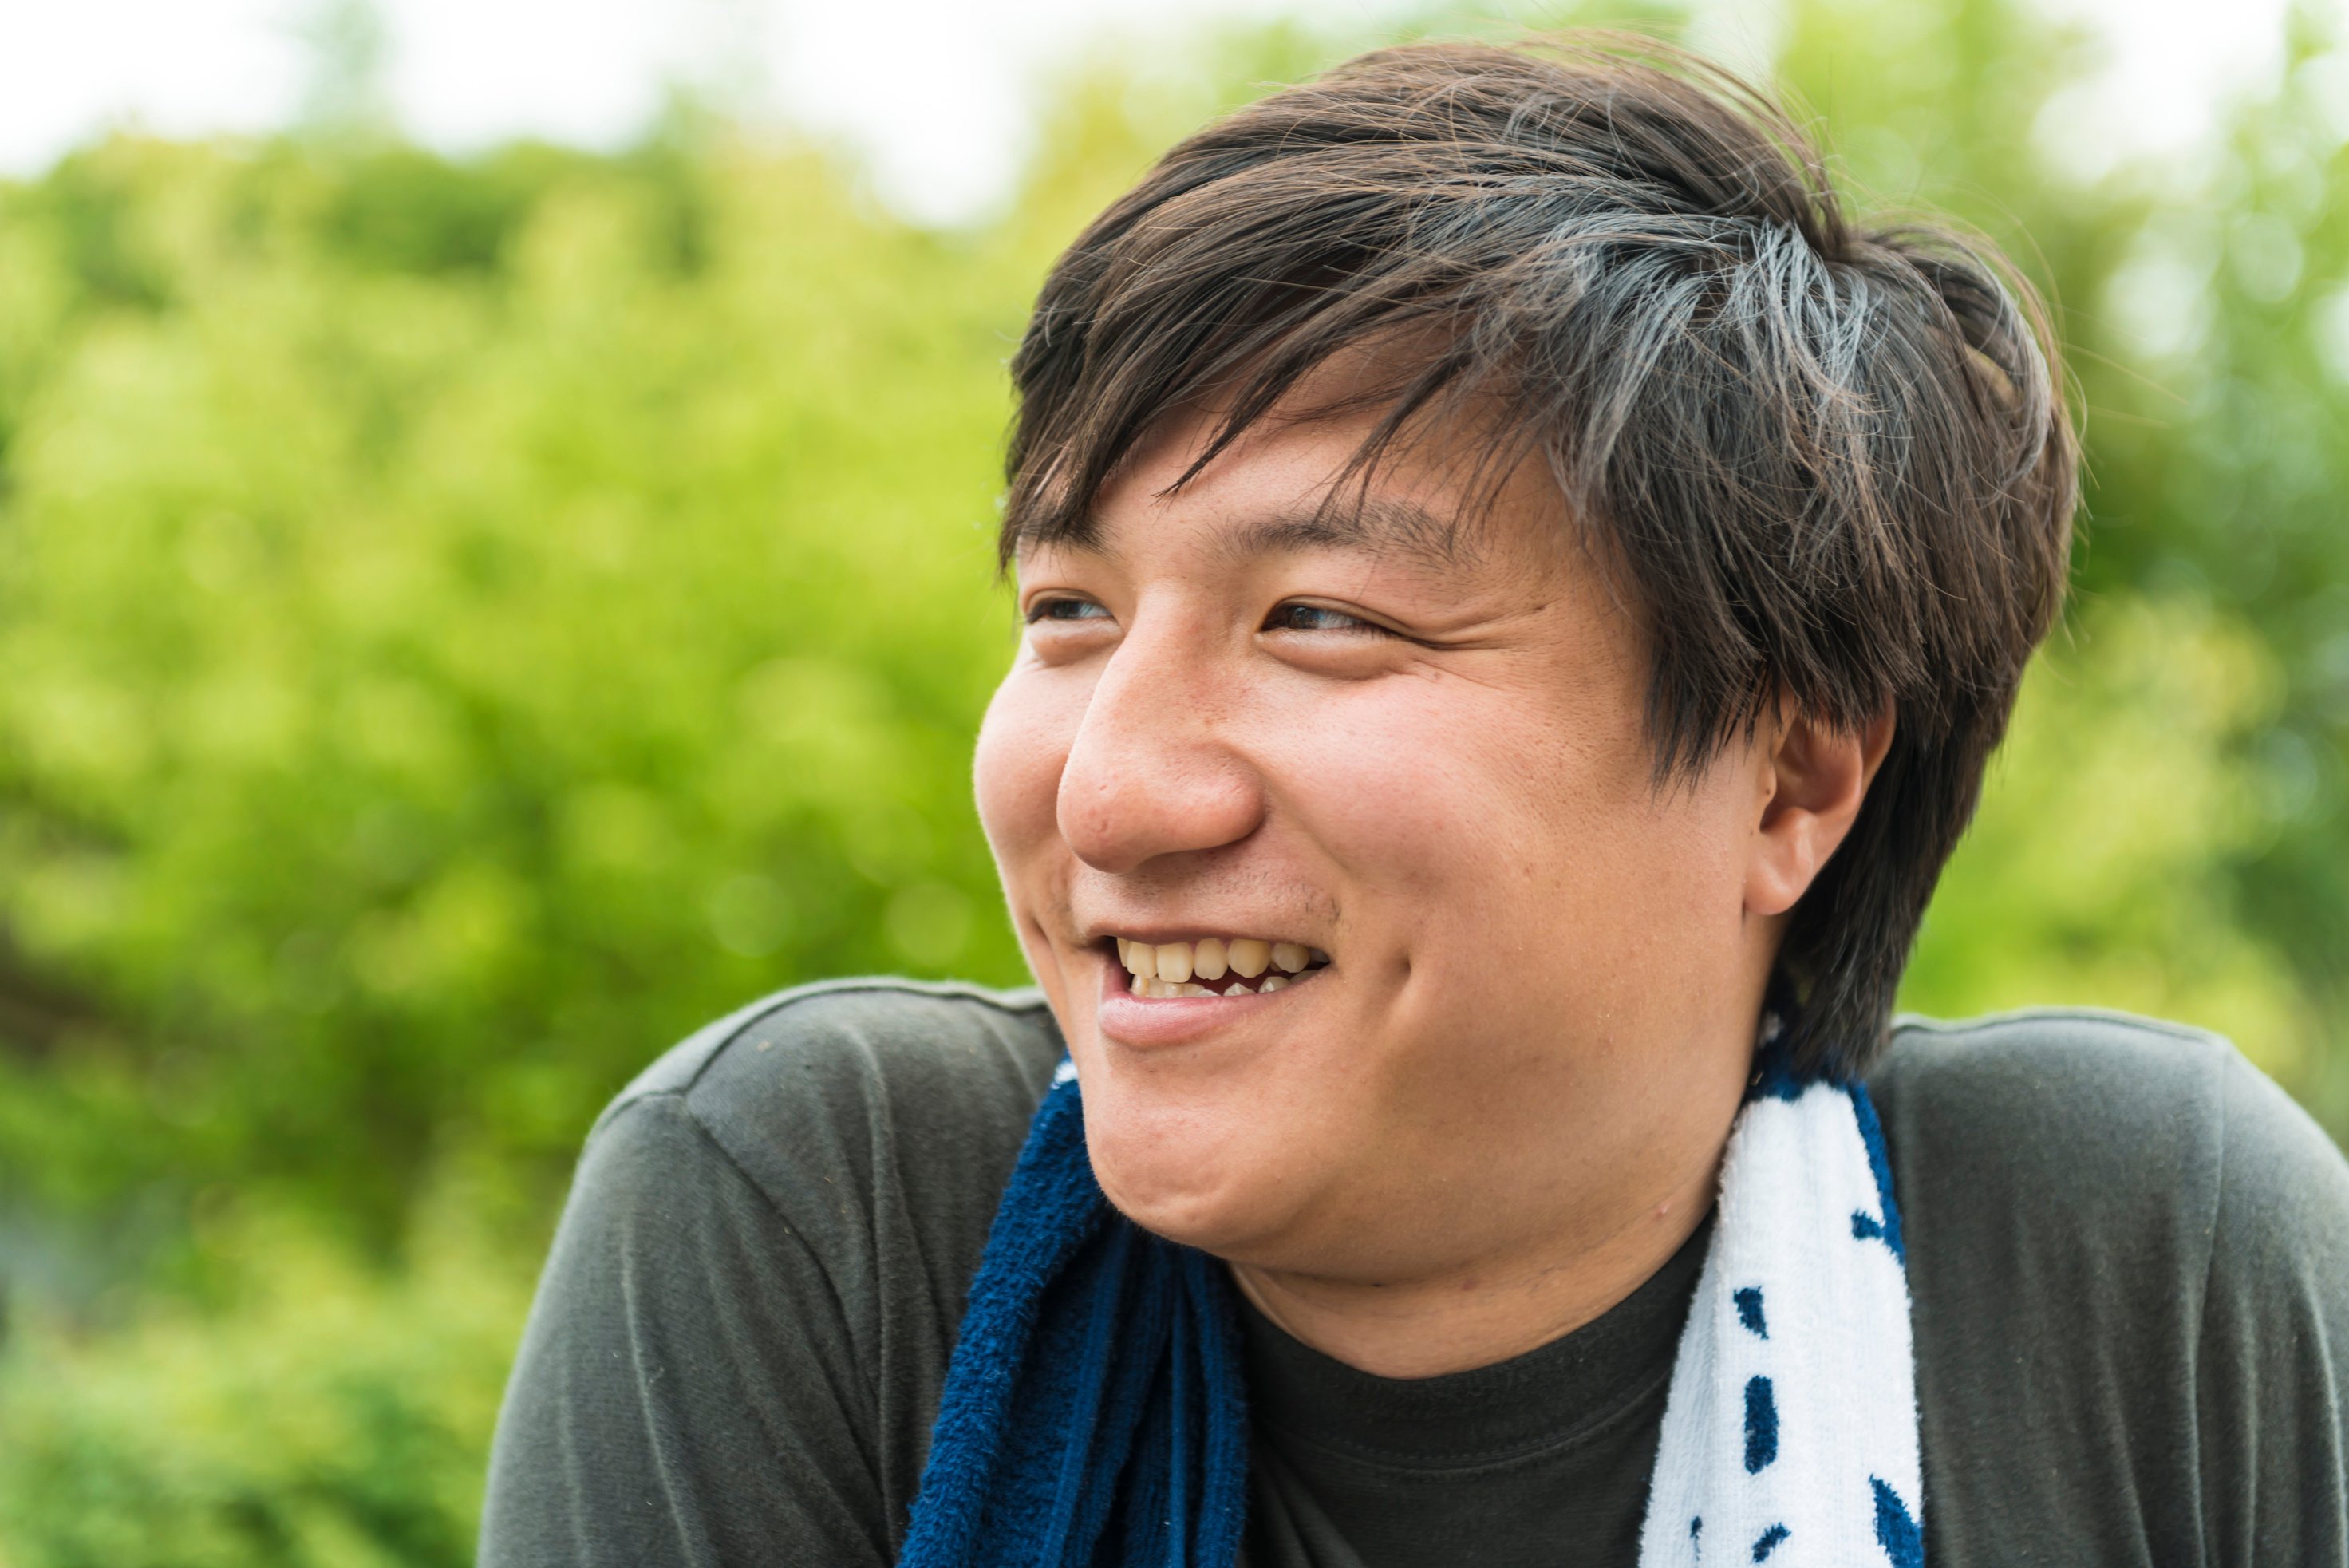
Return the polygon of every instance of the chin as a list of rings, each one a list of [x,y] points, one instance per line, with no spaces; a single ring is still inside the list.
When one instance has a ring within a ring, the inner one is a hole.
[[[1142,1126],[1121,1107],[1098,1107],[1089,1099],[1086,1118],[1088,1146],[1095,1174],[1111,1203],[1128,1219],[1154,1235],[1227,1259],[1256,1251],[1298,1225],[1300,1183],[1282,1166],[1292,1163],[1265,1157],[1288,1141],[1276,1137],[1208,1133],[1191,1116],[1156,1118],[1174,1125]]]

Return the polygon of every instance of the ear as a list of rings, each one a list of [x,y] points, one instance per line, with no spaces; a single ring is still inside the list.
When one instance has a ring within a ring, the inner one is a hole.
[[[1892,739],[1896,720],[1889,706],[1859,731],[1832,729],[1782,702],[1774,733],[1765,729],[1757,774],[1758,811],[1746,877],[1745,909],[1764,918],[1785,913],[1802,897],[1848,833]]]

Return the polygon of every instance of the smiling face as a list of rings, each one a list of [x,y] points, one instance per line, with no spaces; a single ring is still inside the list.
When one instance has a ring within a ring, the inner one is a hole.
[[[1100,496],[1093,544],[1030,545],[1017,561],[1025,639],[982,728],[977,796],[1017,928],[1080,1070],[1092,1161],[1109,1198],[1141,1225],[1251,1268],[1382,1283],[1534,1268],[1560,1249],[1604,1247],[1661,1204],[1682,1236],[1695,1222],[1741,1090],[1778,923],[1755,870],[1771,785],[1766,738],[1731,746],[1698,777],[1659,792],[1641,720],[1648,666],[1640,633],[1570,538],[1556,490],[1537,462],[1514,474],[1491,508],[1466,518],[1453,475],[1402,454],[1376,472],[1365,505],[1315,518],[1367,423],[1263,421],[1181,491],[1163,495],[1208,433],[1203,419],[1174,417]]]

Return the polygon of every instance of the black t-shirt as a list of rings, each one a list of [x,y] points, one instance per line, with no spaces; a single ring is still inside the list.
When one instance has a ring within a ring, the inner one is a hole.
[[[817,987],[762,1002],[669,1052],[612,1105],[590,1137],[525,1334],[495,1441],[481,1547],[484,1564],[888,1564],[901,1543],[967,1291],[1001,1191],[1062,1047],[1039,996],[882,981]],[[2349,1564],[2349,1165],[2308,1117],[2221,1040],[2174,1026],[2099,1013],[2042,1011],[1961,1024],[1905,1022],[1872,1082],[1903,1212],[1913,1303],[1928,1560],[1940,1568],[2026,1564]],[[1708,1234],[1703,1228],[1646,1284],[1595,1323],[1507,1362],[1436,1379],[1381,1379],[1319,1355],[1251,1312],[1244,1315],[1254,1437],[1249,1568],[1619,1564],[1634,1562],[1673,1353]]]

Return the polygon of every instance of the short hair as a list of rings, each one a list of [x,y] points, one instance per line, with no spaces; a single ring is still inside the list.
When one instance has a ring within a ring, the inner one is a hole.
[[[1577,33],[1511,46],[1428,42],[1375,51],[1238,109],[1180,143],[1087,229],[1052,267],[1011,367],[1018,395],[1001,547],[1090,538],[1096,494],[1158,421],[1180,407],[1218,410],[1222,422],[1177,488],[1341,350],[1393,349],[1349,407],[1384,410],[1346,472],[1363,481],[1405,431],[1440,426],[1495,475],[1537,455],[1559,483],[1561,526],[1578,526],[1640,625],[1651,652],[1644,716],[1660,789],[1694,774],[1779,701],[1848,733],[1892,708],[1895,736],[1847,839],[1792,911],[1773,980],[1795,1069],[1856,1077],[1879,1055],[1899,978],[1940,869],[1967,825],[2029,657],[2061,607],[2076,495],[2076,448],[2046,318],[2032,289],[1986,242],[1937,223],[1861,224],[1847,215],[1816,145],[1762,93],[1697,57],[1640,37]]]

